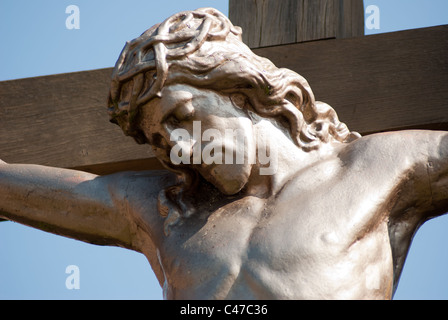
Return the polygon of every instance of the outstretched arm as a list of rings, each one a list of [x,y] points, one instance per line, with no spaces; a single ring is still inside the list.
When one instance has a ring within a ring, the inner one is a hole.
[[[423,222],[431,218],[439,216],[448,212],[448,132],[430,131],[415,131],[414,138],[407,143],[407,148],[412,149],[409,151],[416,160],[415,170],[409,181],[408,190],[404,189],[407,194],[403,193],[402,198],[407,200],[407,210],[414,210]],[[402,219],[407,217],[399,217]]]
[[[102,177],[87,173],[78,171],[33,165],[7,164],[1,160],[0,165],[0,218],[11,220],[46,231],[91,243],[107,245],[116,245],[131,248],[132,242],[130,215],[124,208],[125,204],[120,202],[111,188],[116,184],[117,175]]]
[[[439,133],[436,138],[436,142],[431,148],[427,166],[428,170],[428,179],[430,180],[431,192],[431,205],[428,218],[431,218],[448,212],[448,132],[444,133]]]
[[[389,223],[389,234],[394,258],[395,290],[398,283],[399,277],[412,239],[419,226],[431,218],[439,216],[448,212],[448,132],[428,131],[409,131],[407,132],[392,133],[390,137],[399,137],[391,145],[395,151],[394,161],[397,166],[401,164],[409,168],[405,173],[399,190],[395,196],[396,200],[395,204],[391,211]]]
[[[368,136],[364,139],[370,139],[376,146],[373,158],[377,157],[378,172],[384,172],[391,177],[398,176],[400,184],[393,194],[391,213],[390,218],[392,223],[404,222],[408,226],[422,223],[430,218],[445,214],[448,210],[448,132],[434,131],[404,131]]]

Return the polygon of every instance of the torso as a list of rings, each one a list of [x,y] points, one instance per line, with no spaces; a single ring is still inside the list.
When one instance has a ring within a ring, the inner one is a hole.
[[[207,203],[197,210],[201,213],[187,219],[181,224],[173,228],[171,234],[158,245],[159,262],[162,266],[165,279],[164,291],[167,299],[391,299],[394,278],[393,257],[388,226],[391,207],[386,204],[390,196],[402,182],[401,178],[406,166],[385,178],[378,174],[368,159],[354,159],[349,149],[336,156],[297,173],[278,194],[267,199],[248,196],[236,199],[230,199],[225,203]]]

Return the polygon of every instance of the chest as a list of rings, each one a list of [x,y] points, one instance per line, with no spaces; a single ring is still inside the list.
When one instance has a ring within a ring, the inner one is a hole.
[[[313,196],[297,193],[296,197],[286,194],[289,200],[285,201],[282,196],[272,201],[250,198],[235,201],[222,206],[210,213],[201,217],[193,217],[176,227],[160,249],[160,259],[167,282],[173,292],[173,297],[181,298],[183,293],[187,293],[189,298],[201,298],[194,293],[219,298],[227,297],[236,287],[247,288],[248,283],[258,283],[263,292],[271,292],[276,283],[281,283],[287,278],[302,279],[307,273],[316,275],[317,268],[326,268],[349,261],[353,268],[355,258],[347,256],[347,249],[357,241],[357,237],[362,238],[362,230],[373,230],[375,219],[364,217],[352,207],[352,212],[325,202],[315,191]],[[380,237],[370,237],[369,241],[381,246],[387,245],[385,237],[388,231],[383,228]],[[263,278],[262,274],[270,274],[273,280],[278,274],[280,278],[271,283]],[[366,207],[359,204],[358,210]],[[283,192],[290,193],[287,187]],[[285,283],[283,289],[289,284]]]

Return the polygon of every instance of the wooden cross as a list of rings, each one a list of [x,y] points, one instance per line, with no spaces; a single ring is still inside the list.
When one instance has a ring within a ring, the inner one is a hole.
[[[317,99],[331,105],[349,128],[364,135],[378,132],[405,129],[423,129],[448,130],[448,26],[443,26],[369,36],[364,36],[364,13],[362,0],[284,0],[244,1],[230,0],[229,17],[234,24],[243,27],[243,38],[256,54],[269,58],[279,67],[285,67],[296,71],[307,79]],[[119,127],[108,122],[106,104],[111,68],[0,82],[0,159],[10,163],[29,163],[77,169],[99,174],[106,174],[126,170],[153,170],[162,168],[148,147],[136,144],[132,138],[125,137]]]
[[[341,120],[352,130],[365,134],[383,131],[414,128],[448,130],[448,54],[448,26],[444,26],[368,36],[364,36],[364,14],[362,0],[312,1],[285,0],[279,1],[242,1],[230,0],[229,15],[234,24],[242,26],[244,39],[258,55],[271,59],[277,66],[292,69],[308,79],[317,100],[326,102],[336,109]],[[106,104],[111,68],[0,82],[0,142],[1,158],[8,163],[31,163],[83,170],[98,174],[105,174],[125,170],[160,169],[160,165],[148,147],[137,145],[131,138],[123,136],[119,127],[109,123],[106,112]]]

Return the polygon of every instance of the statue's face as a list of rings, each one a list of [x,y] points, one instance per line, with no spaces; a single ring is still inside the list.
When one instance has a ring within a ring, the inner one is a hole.
[[[245,186],[248,181],[255,158],[256,148],[253,130],[253,124],[246,112],[233,103],[231,98],[210,90],[200,89],[191,86],[178,84],[164,87],[160,98],[155,98],[142,108],[141,128],[154,150],[157,157],[161,160],[179,166],[187,166],[194,168],[208,181],[213,184],[222,192],[229,195],[237,193]]]

